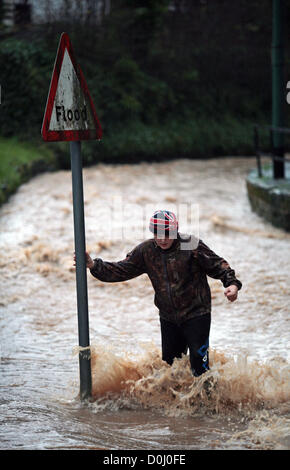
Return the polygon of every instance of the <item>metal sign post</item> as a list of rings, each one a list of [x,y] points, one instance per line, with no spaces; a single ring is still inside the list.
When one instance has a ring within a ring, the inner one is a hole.
[[[80,395],[81,399],[88,398],[91,394],[91,376],[89,328],[88,307],[87,284],[86,262],[85,255],[85,227],[84,214],[83,191],[82,165],[81,150],[81,141],[70,142],[72,181],[73,207],[74,219],[74,231],[76,262],[76,278],[77,298],[78,320],[79,345],[80,347],[79,356],[80,378]]]
[[[81,140],[101,139],[102,131],[85,79],[81,70],[75,59],[70,40],[67,34],[62,33],[55,62],[42,128],[42,136],[45,141],[70,141],[74,224],[74,232],[76,263],[76,278],[79,344],[80,390],[80,399],[91,397],[91,373],[89,327],[88,306],[86,262],[85,249],[85,231],[81,148]]]
[[[284,8],[284,2],[281,0],[273,0],[272,5],[272,23],[273,27],[272,34],[272,124],[273,128],[283,128],[285,119],[284,115],[285,97],[285,93],[284,88],[285,84],[284,71],[284,21],[286,8]],[[272,130],[272,149],[274,156],[282,158],[273,161],[273,178],[285,178],[284,145],[284,137],[283,133]]]

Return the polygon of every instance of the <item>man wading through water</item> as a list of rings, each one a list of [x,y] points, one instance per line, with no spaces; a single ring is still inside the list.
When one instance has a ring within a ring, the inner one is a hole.
[[[149,229],[154,234],[154,238],[146,240],[134,248],[125,259],[118,262],[106,262],[99,258],[93,260],[86,252],[86,264],[93,276],[104,282],[120,282],[129,280],[147,272],[155,292],[155,305],[159,309],[162,345],[162,359],[171,365],[175,358],[179,358],[189,350],[191,370],[194,376],[199,376],[209,369],[209,360],[208,353],[211,316],[211,294],[206,275],[216,279],[220,279],[225,288],[224,295],[232,302],[236,300],[238,291],[242,287],[242,283],[235,277],[235,272],[224,259],[215,254],[202,240],[198,240],[191,236],[183,236],[178,231],[178,223],[176,217],[172,212],[160,210],[155,212],[150,221]]]

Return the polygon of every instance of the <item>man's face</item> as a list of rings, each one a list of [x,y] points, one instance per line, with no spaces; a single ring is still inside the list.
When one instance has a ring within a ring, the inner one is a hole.
[[[165,250],[169,249],[172,245],[175,239],[173,238],[166,237],[162,238],[158,238],[157,235],[154,235],[154,238],[157,244],[161,249]]]

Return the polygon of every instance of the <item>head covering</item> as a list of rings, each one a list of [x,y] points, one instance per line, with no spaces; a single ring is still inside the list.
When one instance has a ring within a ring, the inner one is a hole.
[[[174,213],[167,210],[156,210],[150,220],[149,229],[150,231],[161,238],[167,236],[170,238],[177,238],[178,222],[176,217]]]

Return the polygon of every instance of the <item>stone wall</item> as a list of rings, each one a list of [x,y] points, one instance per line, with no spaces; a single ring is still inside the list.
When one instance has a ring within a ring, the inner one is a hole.
[[[290,232],[290,165],[286,166],[286,179],[272,179],[272,169],[263,169],[263,177],[258,177],[257,169],[253,169],[249,174],[246,181],[249,200],[252,208],[256,213],[264,218],[275,226]]]

